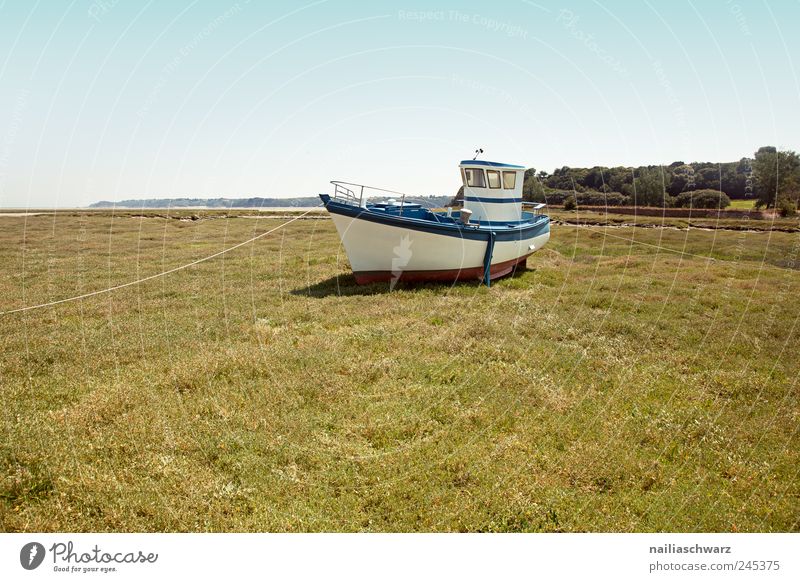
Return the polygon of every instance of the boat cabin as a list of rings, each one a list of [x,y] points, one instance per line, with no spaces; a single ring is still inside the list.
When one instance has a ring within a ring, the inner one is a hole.
[[[472,212],[471,220],[481,223],[500,223],[517,222],[522,219],[522,191],[525,167],[521,166],[480,160],[464,160],[459,165],[464,187],[464,197],[463,208]]]

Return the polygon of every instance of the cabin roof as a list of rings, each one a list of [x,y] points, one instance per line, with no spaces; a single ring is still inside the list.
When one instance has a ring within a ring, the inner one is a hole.
[[[481,160],[462,160],[459,165],[462,166],[482,166],[495,167],[515,169],[525,169],[524,166]]]

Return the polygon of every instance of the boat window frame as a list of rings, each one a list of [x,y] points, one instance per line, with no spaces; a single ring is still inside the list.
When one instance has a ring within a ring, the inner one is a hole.
[[[503,171],[502,181],[503,189],[510,190],[514,190],[516,186],[516,179],[517,171]],[[513,176],[513,183],[511,187],[507,187],[505,179],[507,174]]]
[[[489,189],[501,189],[503,184],[502,172],[498,170],[490,170],[486,169],[486,184]],[[497,176],[497,186],[493,187],[489,178],[489,174],[493,174]]]
[[[471,188],[478,188],[485,189],[487,186],[485,171],[481,168],[463,168],[464,173],[465,177],[465,186]],[[480,181],[482,185],[469,184],[469,180],[467,178],[467,171],[472,172],[479,172],[482,178]]]

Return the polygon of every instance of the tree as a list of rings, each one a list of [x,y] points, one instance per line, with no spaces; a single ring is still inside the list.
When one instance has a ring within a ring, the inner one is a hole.
[[[652,206],[659,207],[670,206],[672,202],[672,197],[667,194],[664,187],[665,176],[663,170],[657,167],[654,167],[640,170],[634,182],[633,194],[634,196],[634,204],[637,206]]]
[[[741,163],[731,162],[720,164],[720,190],[726,193],[729,197],[736,198],[743,198],[745,194],[745,190],[746,174],[737,170]]]
[[[561,190],[574,190],[578,192],[582,192],[586,191],[586,179],[589,172],[588,168],[572,168],[565,166],[561,168],[554,170],[553,174],[547,178],[545,185],[550,188]]]
[[[671,172],[667,190],[673,196],[680,194],[686,190],[690,190],[694,188],[694,169],[691,165],[681,164],[677,166],[670,165]]]
[[[528,201],[541,202],[545,202],[545,193],[544,186],[539,176],[544,172],[537,173],[534,167],[525,171],[523,185],[523,200]]]
[[[596,166],[588,170],[586,174],[582,185],[592,190],[603,191],[606,186],[606,174],[608,169],[603,167]]]
[[[633,175],[631,169],[624,167],[616,167],[608,169],[606,180],[612,191],[617,192],[624,192],[628,194],[625,190],[625,186],[631,184]]]
[[[784,199],[796,202],[800,196],[800,158],[793,150],[779,151],[773,146],[766,146],[761,148],[756,152],[753,164],[753,173],[758,206],[777,207],[778,203]]]
[[[719,190],[721,181],[720,176],[720,170],[718,166],[714,165],[706,165],[695,172],[695,189],[706,189]]]

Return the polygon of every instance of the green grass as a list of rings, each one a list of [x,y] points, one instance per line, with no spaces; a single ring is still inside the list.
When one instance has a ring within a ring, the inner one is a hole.
[[[734,209],[751,209],[755,208],[755,199],[732,199],[729,208]]]
[[[549,208],[548,213],[556,223],[619,227],[633,227],[678,229],[682,230],[693,229],[703,229],[743,231],[764,231],[796,233],[800,231],[800,226],[796,218],[782,218],[776,215],[766,219],[748,218],[691,218],[664,216],[654,216],[623,214],[616,214],[613,207],[609,207],[605,210],[599,211],[579,208],[575,211],[566,211],[560,208]]]
[[[216,259],[150,281],[86,299],[0,317],[0,531],[797,531],[800,527],[800,454],[797,353],[798,233],[556,225],[549,245],[528,260],[528,270],[486,288],[475,284],[409,287],[355,286],[331,221],[303,220]],[[0,311],[57,300],[127,282],[194,261],[279,225],[280,219],[226,218],[208,210],[195,220],[181,212],[182,220],[96,212],[0,218]]]

